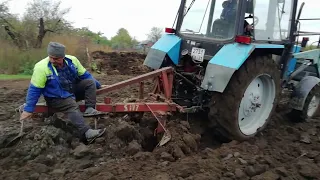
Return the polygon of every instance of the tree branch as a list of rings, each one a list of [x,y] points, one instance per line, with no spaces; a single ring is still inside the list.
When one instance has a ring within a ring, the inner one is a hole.
[[[0,20],[1,19],[9,26],[11,27],[9,28],[15,29],[13,25],[7,21],[4,17],[0,16]]]
[[[54,33],[55,31],[50,29],[46,29],[45,28],[44,33],[50,32]]]

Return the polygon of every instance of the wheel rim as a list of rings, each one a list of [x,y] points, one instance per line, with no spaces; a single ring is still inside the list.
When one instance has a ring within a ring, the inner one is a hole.
[[[320,97],[316,96],[312,96],[314,97],[312,98],[310,103],[308,107],[307,115],[308,117],[312,117],[314,115],[318,108],[320,101]]]
[[[258,129],[264,125],[270,114],[273,108],[276,92],[276,87],[274,81],[271,76],[266,74],[263,74],[258,76],[250,83],[245,92],[241,101],[238,113],[238,124],[241,132],[246,135],[251,135],[256,133]]]

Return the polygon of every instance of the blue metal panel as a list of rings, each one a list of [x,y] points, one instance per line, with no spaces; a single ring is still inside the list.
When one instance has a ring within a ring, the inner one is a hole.
[[[165,34],[150,48],[152,49],[156,49],[164,52],[168,54],[168,55],[175,64],[178,64],[179,60],[180,50],[181,40],[178,36],[171,34]]]
[[[254,49],[254,45],[250,44],[251,45],[247,45],[236,43],[232,43],[234,44],[227,44],[223,46],[209,62],[209,63],[235,69],[238,69],[249,56]]]
[[[286,73],[288,77],[295,69],[296,64],[297,60],[296,58],[292,58],[289,62],[288,67],[288,71]],[[300,52],[301,48],[301,46],[294,45],[293,49],[293,53],[296,53]]]
[[[284,48],[284,46],[282,45],[268,44],[250,44],[248,45],[244,44],[235,43],[231,44],[227,44],[222,47],[218,52],[209,62],[209,63],[226,67],[235,69],[239,69],[241,66],[254,50],[256,48],[266,48],[264,49],[273,48]]]
[[[254,44],[255,48],[259,48],[259,49],[263,48],[267,49],[274,48],[283,49],[284,47],[284,45],[272,44],[257,44],[253,43],[253,46]]]
[[[318,62],[320,56],[320,52],[319,49],[312,49],[314,50],[310,50],[302,52],[298,52],[293,54],[294,58],[309,59],[315,60],[314,61],[315,63],[319,63]]]

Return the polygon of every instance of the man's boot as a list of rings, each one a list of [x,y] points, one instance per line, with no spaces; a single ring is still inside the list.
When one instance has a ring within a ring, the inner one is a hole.
[[[95,140],[95,139],[100,137],[105,133],[106,129],[105,127],[104,129],[100,129],[94,130],[95,129],[90,129],[85,133],[85,137],[88,143],[90,143]]]
[[[90,117],[95,116],[104,115],[107,113],[101,112],[91,107],[88,107],[83,114],[84,117]]]

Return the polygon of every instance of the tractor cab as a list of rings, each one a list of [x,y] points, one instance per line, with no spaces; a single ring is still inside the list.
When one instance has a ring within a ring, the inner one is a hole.
[[[185,6],[184,17],[179,32],[181,35],[198,37],[205,38],[219,39],[224,40],[231,39],[235,36],[236,32],[235,31],[237,15],[239,4],[237,0],[232,0],[228,1],[224,0],[218,0],[214,1],[208,0],[187,0],[185,4],[190,6]]]
[[[184,3],[183,14],[178,17],[182,18],[181,25],[177,25],[179,34],[185,37],[193,36],[199,38],[206,38],[215,41],[224,41],[234,39],[236,35],[251,35],[255,40],[280,41],[288,39],[288,35],[292,10],[292,0],[246,0],[242,1],[236,0],[182,0],[182,5]]]
[[[191,56],[193,62],[198,63],[212,61],[216,54],[226,45],[237,43],[246,44],[250,44],[255,43],[256,47],[265,48],[265,44],[283,45],[281,46],[273,46],[272,50],[274,54],[281,55],[283,49],[286,44],[291,44],[294,30],[293,25],[296,22],[290,20],[295,18],[295,14],[297,7],[295,6],[296,0],[181,0],[181,2],[173,28],[166,28],[166,34],[158,40],[148,53],[144,65],[148,66],[153,69],[157,69],[161,67],[181,64],[185,56]]]
[[[197,53],[192,57],[201,62],[204,59],[210,60],[211,57],[225,44],[236,42],[248,44],[253,42],[258,43],[262,43],[285,44],[286,41],[289,41],[290,29],[293,4],[293,0],[245,0],[241,1],[237,0],[182,0],[181,5],[185,8],[180,8],[179,18],[177,22],[176,31],[178,36],[184,41],[182,44],[182,50],[187,49],[192,53]]]

